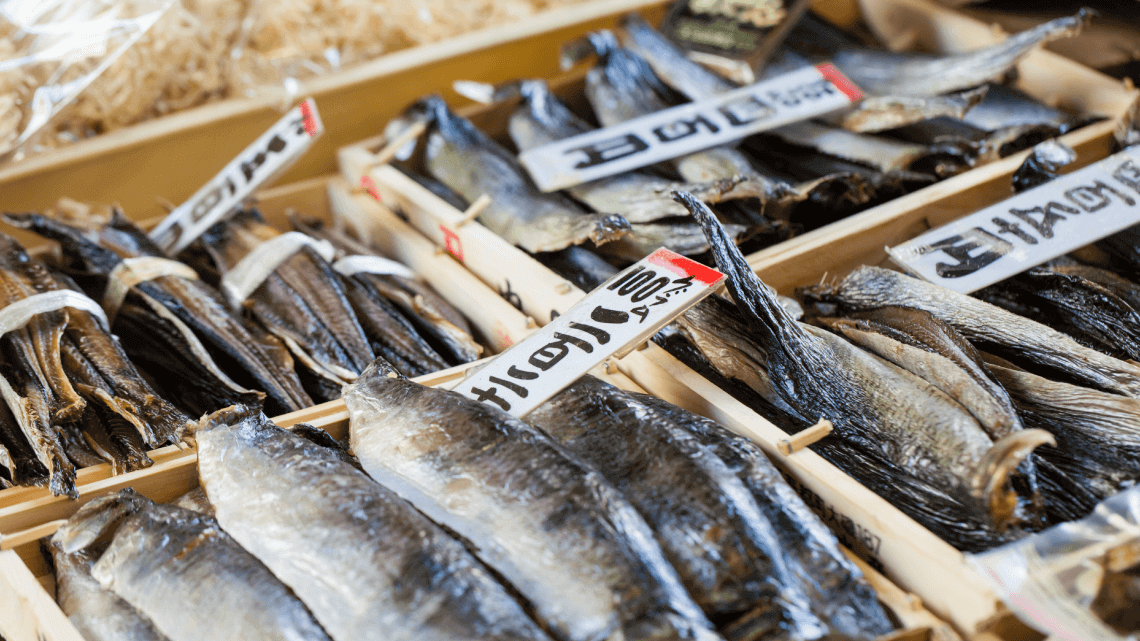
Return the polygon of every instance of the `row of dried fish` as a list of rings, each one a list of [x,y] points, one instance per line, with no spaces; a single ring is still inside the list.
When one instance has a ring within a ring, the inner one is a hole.
[[[250,408],[233,407],[204,418],[195,427],[201,488],[172,505],[158,505],[130,491],[99,498],[80,509],[49,544],[57,574],[59,604],[88,639],[558,639],[567,641],[617,639],[874,639],[894,626],[857,568],[845,557],[837,542],[754,444],[716,424],[652,397],[627,392],[585,376],[523,420],[449,391],[417,385],[379,359],[347,391],[352,452],[313,428],[281,429]]]
[[[758,279],[707,208],[690,196],[679,195],[709,232],[719,268],[728,274],[731,299],[711,297],[680,318],[675,330],[657,338],[672,352],[788,431],[800,431],[825,416],[836,426],[834,434],[813,446],[818,452],[958,548],[977,552],[1050,525],[1084,516],[1103,499],[1140,480],[1140,375],[1133,338],[1140,336],[1140,290],[1134,279],[1140,272],[1140,232],[1131,230],[967,296],[909,276],[877,267],[862,267],[838,281],[801,289],[809,313],[804,321]]]
[[[382,259],[341,234],[318,225],[297,223],[309,233],[280,234],[250,209],[213,228],[184,254],[185,263],[171,260],[133,223],[117,211],[102,220],[88,208],[71,206],[72,215],[8,214],[5,221],[59,242],[61,249],[48,265],[28,256],[15,240],[2,236],[5,307],[39,293],[66,289],[75,293],[96,312],[70,307],[37,315],[4,335],[1,357],[6,369],[3,409],[0,413],[0,484],[49,485],[53,493],[75,496],[75,468],[110,462],[116,472],[150,466],[147,450],[180,442],[189,419],[238,403],[263,405],[275,416],[340,397],[342,385],[354,381],[377,353],[408,375],[420,375],[477,359],[481,349],[463,318],[404,267]],[[333,258],[347,255],[354,257],[334,269]]]
[[[903,55],[869,48],[812,15],[799,25],[766,73],[772,76],[830,59],[864,90],[868,97],[851,109],[820,119],[784,126],[736,144],[705,150],[643,169],[583,184],[557,193],[540,193],[512,152],[454,112],[437,96],[424,97],[385,129],[390,140],[415,121],[429,124],[420,181],[461,209],[484,194],[492,200],[478,220],[513,244],[538,255],[580,245],[619,265],[639,259],[661,245],[686,255],[704,255],[710,248],[699,225],[669,195],[674,190],[689,192],[709,206],[734,241],[754,250],[785,240],[798,230],[814,228],[1080,126],[1088,121],[1051,108],[1003,84],[1018,60],[1038,44],[1076,33],[1090,16],[1085,12],[1020,33],[999,45],[960,56]],[[736,85],[696,63],[642,19],[632,15],[623,20],[624,47],[613,32],[600,31],[565,46],[563,53],[565,67],[594,56],[598,64],[587,72],[583,92],[591,114],[577,114],[541,80],[522,80],[497,87],[457,82],[457,89],[484,102],[519,101],[509,118],[507,132],[515,148],[524,151],[605,126],[611,126],[682,103],[732,91]]]

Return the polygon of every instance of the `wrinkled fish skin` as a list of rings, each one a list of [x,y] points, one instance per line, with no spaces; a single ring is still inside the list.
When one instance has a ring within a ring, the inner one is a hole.
[[[1140,361],[1140,312],[1106,288],[1077,275],[1060,273],[1047,268],[1037,267],[975,292],[973,296],[1012,312],[1037,319],[1056,330],[1069,335],[1081,343],[1119,359]],[[1027,307],[1035,312],[1028,314],[1020,312]]]
[[[277,427],[264,416],[243,410],[226,410],[202,419],[196,431],[199,447],[199,474],[221,524],[240,544],[261,560],[304,601],[333,639],[544,639],[548,638],[480,563],[459,543],[404,501],[329,450]]]
[[[783,553],[772,528],[745,487],[726,465],[680,426],[652,408],[608,384],[586,375],[528,415],[525,420],[600,471],[639,511],[653,529],[660,545],[698,605],[709,615],[742,612],[762,601],[777,613],[765,638],[805,639],[823,636],[827,628],[809,612],[807,597],[784,562]],[[667,498],[661,495],[661,488],[672,488]]]
[[[699,225],[687,220],[683,222],[671,223],[667,222],[657,223],[635,224],[631,226],[633,231],[631,236],[605,245],[597,249],[599,253],[628,261],[636,261],[647,256],[660,247],[664,247],[684,256],[694,256],[708,251],[710,247]],[[746,236],[748,229],[745,225],[725,224],[726,232],[737,242]]]
[[[58,546],[47,544],[55,571],[56,587],[56,599],[61,609],[82,636],[89,641],[167,641],[167,637],[157,630],[153,622],[111,591],[103,588],[91,575],[91,568],[99,555],[89,550],[81,550],[70,554],[63,552]]]
[[[1074,16],[1056,19],[1011,36],[1001,43],[979,50],[957,55],[935,56],[920,54],[900,54],[877,50],[849,48],[838,51],[832,58],[833,63],[858,86],[866,92],[881,95],[933,96],[977,86],[990,81],[998,80],[1009,71],[1018,60],[1038,45],[1058,38],[1076,35],[1092,16],[1092,11],[1082,10]]]
[[[1057,446],[1040,448],[1039,454],[1083,484],[1101,500],[1140,480],[1140,401],[1061,382],[1052,381],[1030,373],[990,364],[990,368],[1009,391],[1028,425],[1049,431],[1057,437]]]
[[[117,494],[101,497],[84,506],[53,536],[53,543],[69,553],[80,550],[121,521],[108,548],[91,568],[92,577],[151,620],[171,641],[284,639],[322,641],[329,640],[300,601],[255,558],[243,549],[210,517],[172,506],[155,504],[129,489]]]
[[[650,395],[633,393],[632,397],[666,416],[691,434],[721,460],[746,486],[777,535],[791,571],[796,574],[807,592],[812,607],[835,632],[852,639],[864,638],[871,639],[889,633],[894,627],[869,584],[864,580],[861,572],[843,553],[835,536],[792,489],[756,444],[716,423]]]
[[[1028,452],[1022,446],[1042,436],[1028,431],[1006,438],[998,448],[966,410],[925,381],[894,365],[870,355],[831,333],[796,323],[749,268],[742,255],[727,239],[705,206],[683,194],[677,194],[707,231],[719,269],[729,275],[728,289],[763,349],[767,350],[767,369],[773,392],[805,418],[827,417],[835,426],[835,435],[851,447],[888,462],[901,475],[935,487],[948,499],[944,511],[954,515],[947,537],[965,545],[979,537],[985,542],[1015,521],[1030,506],[1007,486],[1008,475]],[[943,529],[948,523],[929,524]]]
[[[837,331],[853,342],[920,376],[952,397],[969,410],[993,439],[998,439],[1022,427],[1015,408],[1006,391],[987,369],[980,354],[969,342],[951,327],[924,311],[901,307],[883,307],[878,309],[854,313],[838,319],[818,319],[824,326]],[[875,334],[949,362],[950,367],[937,360],[922,361],[921,356],[887,343],[877,342],[866,334]]]
[[[344,396],[349,409],[352,448],[370,475],[408,500],[430,518],[466,539],[477,556],[527,599],[537,618],[557,637],[568,641],[603,639],[664,638],[719,639],[686,591],[637,511],[602,476],[535,429],[497,409],[451,392],[385,376],[390,369],[378,361]]]
[[[530,252],[553,251],[590,240],[599,246],[629,234],[629,222],[617,215],[591,214],[561,194],[543,194],[532,184],[515,157],[464,119],[451,112],[440,97],[432,96],[420,101],[413,109],[422,110],[434,126],[429,133],[425,163],[431,174],[470,202],[485,194],[493,201],[479,216],[480,222],[510,242]]]
[[[857,269],[837,284],[817,286],[805,290],[805,295],[821,300],[838,303],[849,310],[870,309],[887,305],[911,307],[926,311],[955,329],[972,342],[990,351],[988,346],[1015,353],[1019,358],[1092,387],[1132,397],[1140,396],[1140,367],[1111,357],[1081,345],[1069,337],[1035,321],[1022,317],[980,300],[886,269],[865,266]]]

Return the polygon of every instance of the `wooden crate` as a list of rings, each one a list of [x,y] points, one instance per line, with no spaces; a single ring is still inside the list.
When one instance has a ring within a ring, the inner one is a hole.
[[[84,488],[82,500],[62,503],[63,511],[42,515],[41,519],[18,530],[11,529],[4,517],[0,515],[0,532],[8,533],[0,539],[0,634],[9,641],[82,641],[82,637],[66,618],[54,600],[55,579],[40,550],[39,539],[54,533],[62,520],[74,513],[84,501],[129,487],[158,502],[169,502],[198,486],[195,457],[192,453],[176,461],[158,464],[140,473],[118,477],[112,482]],[[923,607],[920,601],[891,583],[887,578],[844,549],[861,569],[880,600],[899,622],[900,629],[878,641],[954,641],[958,638],[949,627]],[[338,439],[346,437],[348,430],[348,414],[342,401],[335,401],[276,418],[273,422],[284,427],[300,422],[306,422],[325,430]],[[448,388],[462,380],[465,370],[474,364],[469,364],[414,379],[422,384]],[[598,370],[595,374],[620,388],[641,392],[646,391],[621,373]]]
[[[448,257],[436,253],[433,245],[393,215],[385,224],[383,237],[374,238],[382,245],[393,250],[390,256],[407,264],[469,319],[473,329],[484,336],[493,352],[497,353],[530,331],[525,318],[484,284]],[[333,203],[329,188],[341,180],[336,177],[326,177],[262,192],[258,202],[268,221],[282,230],[289,227],[287,212],[291,209],[328,221],[332,220]],[[0,491],[0,533],[23,529],[35,523],[63,517],[75,508],[68,498],[52,496],[45,488],[16,487]],[[102,491],[109,487],[122,488],[154,469],[169,465],[172,470],[191,470],[184,465],[193,460],[193,451],[173,446],[168,446],[149,453],[156,465],[146,470],[113,476],[109,465],[104,464],[78,470],[77,481],[83,503],[91,497],[90,491]],[[46,250],[52,243],[30,234],[31,252]],[[322,410],[312,408],[302,411],[306,415],[321,415]]]
[[[1007,638],[1034,638],[1039,636],[1014,618],[958,551],[809,450],[786,455],[779,449],[788,435],[655,346],[651,345],[612,365],[653,394],[714,419],[760,443],[847,545],[969,637],[995,635]],[[401,211],[414,226],[442,247],[448,247],[465,266],[505,296],[541,325],[579,301],[583,292],[391,167],[376,164],[375,158],[384,141],[377,136],[340,150],[340,170],[362,198],[364,192]],[[1027,152],[973,170],[749,257],[763,279],[784,291],[867,261],[865,255],[885,256],[881,248],[1009,195],[1009,179]],[[1078,167],[1106,156],[1111,149],[1115,122],[1137,98],[1138,92],[1047,51],[1034,51],[1019,64],[1019,88],[1043,101],[1085,113],[1109,114],[1110,120],[1086,127],[1060,138],[1079,152]],[[872,4],[866,19],[882,32],[932,50],[957,51],[993,44],[1002,34],[982,24],[922,0],[891,0]],[[461,111],[493,136],[502,137],[511,105],[467,108]],[[581,74],[557,78],[553,86],[573,90],[581,83]],[[903,16],[911,34],[891,30],[893,18]],[[370,225],[364,220],[356,228],[366,235]],[[845,241],[827,243],[841,234]]]
[[[142,219],[163,214],[156,197],[180,204],[275,122],[294,99],[281,89],[249,98],[235,98],[195,108],[136,125],[0,167],[0,211],[43,209],[61,195],[89,202],[120,202],[133,218]],[[558,72],[558,45],[594,29],[613,26],[622,14],[636,9],[650,19],[660,19],[666,0],[591,0],[575,6],[540,13],[516,24],[497,26],[444,41],[396,52],[350,69],[301,83],[297,97],[315,96],[327,132],[280,181],[282,185],[335,172],[335,149],[375,133],[410,101],[424,93],[439,92],[454,100],[451,81],[465,78],[497,83],[514,77],[547,76]]]

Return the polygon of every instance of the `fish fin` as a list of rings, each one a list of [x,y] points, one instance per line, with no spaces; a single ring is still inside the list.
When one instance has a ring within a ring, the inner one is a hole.
[[[377,377],[382,376],[390,378],[403,379],[407,378],[402,374],[392,365],[382,357],[377,356],[373,361],[360,376],[360,380],[366,377]]]
[[[982,458],[972,478],[972,486],[974,493],[983,499],[995,523],[1002,528],[1012,525],[1018,501],[1018,495],[1009,488],[1009,477],[1038,446],[1046,444],[1056,446],[1056,440],[1051,433],[1040,429],[1024,429],[1012,433],[996,441]]]

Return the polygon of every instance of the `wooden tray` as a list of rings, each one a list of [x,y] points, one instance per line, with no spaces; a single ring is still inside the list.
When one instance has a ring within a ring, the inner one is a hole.
[[[464,78],[497,83],[515,77],[547,76],[558,72],[558,45],[591,30],[613,26],[620,15],[636,9],[654,21],[663,15],[665,0],[590,0],[579,5],[540,13],[517,24],[498,26],[439,42],[396,52],[344,71],[303,82],[296,97],[286,95],[283,89],[265,92],[254,98],[235,98],[169,115],[28,158],[23,162],[0,166],[0,211],[42,210],[62,194],[87,202],[120,202],[131,216],[139,220],[164,213],[155,197],[180,204],[274,122],[295,99],[314,96],[327,131],[323,137],[280,181],[282,185],[334,172],[336,148],[374,134],[410,101],[425,93],[439,92],[453,100],[452,81]]]
[[[10,641],[82,641],[82,637],[67,619],[54,601],[54,577],[40,550],[39,539],[52,533],[58,528],[60,521],[76,511],[82,502],[65,502],[66,511],[52,514],[22,530],[0,538],[0,634]],[[954,641],[957,637],[949,627],[923,607],[920,601],[900,589],[857,557],[844,550],[860,567],[881,601],[900,623],[900,629],[878,641]],[[191,453],[176,461],[162,463],[142,472],[114,478],[116,482],[85,488],[84,500],[130,487],[157,502],[169,502],[198,486],[195,456]],[[300,422],[306,422],[325,430],[338,439],[348,435],[348,414],[342,401],[336,401],[276,418],[274,422],[284,427]],[[459,382],[472,364],[413,379],[425,385],[448,387]],[[641,392],[645,390],[619,372],[596,371],[598,376],[623,389]],[[0,531],[7,531],[4,520],[0,516]]]

